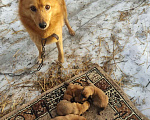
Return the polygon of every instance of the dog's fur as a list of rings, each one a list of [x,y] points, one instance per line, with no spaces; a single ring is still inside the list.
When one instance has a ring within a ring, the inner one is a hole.
[[[97,112],[99,112],[107,107],[108,103],[108,96],[106,95],[105,94],[103,91],[92,84],[90,84],[90,85],[85,87],[81,93],[81,97],[80,101],[77,102],[79,102],[87,100],[89,97],[92,99],[93,104],[99,108],[99,111]]]
[[[59,116],[52,119],[50,120],[85,120],[87,119],[82,116],[71,114],[64,116]]]
[[[87,101],[86,100],[83,104],[77,103],[73,102],[75,103],[70,103],[72,102],[65,100],[60,101],[57,105],[57,114],[62,116],[65,115],[71,114],[80,115],[84,113],[85,111],[89,109],[90,105],[91,104]]]
[[[69,101],[74,102],[78,100],[80,96],[79,97],[79,92],[80,94],[83,89],[83,87],[79,85],[75,85],[71,83],[69,83],[66,91],[64,94],[64,95],[63,99]]]
[[[65,2],[64,0],[20,0],[19,5],[19,13],[20,19],[22,23],[28,32],[33,42],[34,42],[37,47],[39,51],[39,62],[41,61],[41,57],[42,47],[41,42],[42,38],[47,38],[47,40],[46,44],[50,44],[51,43],[56,42],[58,50],[58,58],[59,62],[64,62],[63,44],[62,41],[62,28],[65,20],[65,23],[67,26],[71,35],[74,35],[75,33],[71,28],[68,21],[67,16],[67,12]],[[58,42],[55,37],[50,37],[53,33],[57,34],[59,38]],[[46,23],[46,26],[43,27],[45,28],[41,28],[40,25],[41,23],[43,26],[43,23]]]

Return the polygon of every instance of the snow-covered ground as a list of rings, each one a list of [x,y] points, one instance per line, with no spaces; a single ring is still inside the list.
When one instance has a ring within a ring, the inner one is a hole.
[[[110,74],[119,84],[123,84],[122,86],[125,92],[129,97],[133,98],[132,100],[140,111],[150,119],[150,84],[148,85],[149,80],[150,82],[150,26],[150,0],[84,0],[66,0],[66,3],[68,11],[68,16],[70,23],[72,27],[77,34],[73,37],[69,35],[66,26],[63,29],[64,51],[65,55],[69,55],[73,53],[78,56],[78,60],[82,58],[89,53],[89,57],[92,58],[92,62],[98,64],[102,66],[107,62],[108,69],[111,70]],[[0,72],[18,72],[23,71],[34,66],[36,62],[38,54],[37,48],[34,44],[30,39],[28,33],[24,29],[19,20],[17,8],[18,4],[18,0],[0,0],[0,68]],[[28,87],[22,88],[18,86],[25,81],[29,81],[36,82],[38,77],[34,74],[35,75],[31,75],[19,77],[0,76],[0,102],[3,102],[4,99],[11,98],[11,103],[16,104],[19,100],[23,100],[22,104],[27,102],[39,95],[41,93],[38,91],[33,91],[28,89]],[[46,46],[46,59],[42,68],[41,72],[46,72],[51,65],[51,63],[57,60],[57,51],[55,43],[50,45]],[[65,59],[66,61],[62,66],[67,66],[72,60],[71,58]],[[0,110],[11,108],[8,103],[7,107],[1,106]],[[30,85],[30,83],[26,85]]]

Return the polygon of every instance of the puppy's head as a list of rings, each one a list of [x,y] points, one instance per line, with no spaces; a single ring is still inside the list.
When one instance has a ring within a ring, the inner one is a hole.
[[[81,93],[81,99],[82,101],[86,101],[88,98],[92,96],[94,91],[93,92],[92,86],[86,86]]]
[[[67,88],[67,89],[72,91],[72,92],[83,89],[83,87],[82,86],[77,84],[69,83],[68,87]],[[66,82],[65,84],[67,84]]]
[[[57,3],[55,2],[58,0],[20,0],[19,5],[19,12],[21,16],[22,14],[22,16],[27,18],[32,19],[34,25],[35,24],[39,29],[43,30],[47,29],[49,27],[51,19],[52,19],[52,14],[55,14],[52,12],[56,12]]]

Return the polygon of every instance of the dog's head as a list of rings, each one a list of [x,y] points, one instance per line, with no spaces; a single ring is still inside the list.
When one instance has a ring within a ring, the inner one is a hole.
[[[81,93],[81,99],[82,101],[86,101],[88,98],[92,96],[94,91],[93,92],[92,86],[86,86]]]
[[[82,86],[77,84],[69,83],[67,89],[73,92],[80,90],[84,89],[83,88]],[[67,84],[66,82],[65,84]]]
[[[56,1],[57,3],[57,0],[20,0],[19,6],[19,10],[20,14],[24,16],[24,17],[28,17],[28,18],[32,19],[32,20],[36,25],[39,29],[44,30],[48,28],[49,27],[52,16],[52,14],[56,14],[53,12],[56,12],[57,5]]]
[[[87,89],[85,89],[81,92],[81,96],[80,96],[82,101],[85,101],[91,96]]]

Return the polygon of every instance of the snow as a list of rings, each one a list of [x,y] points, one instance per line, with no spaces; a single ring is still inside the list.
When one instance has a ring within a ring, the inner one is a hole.
[[[121,52],[115,55],[116,59],[116,69],[113,70],[112,78],[119,81],[125,75],[124,81],[128,81],[124,84],[123,88],[125,92],[130,98],[134,98],[136,103],[136,107],[145,115],[150,119],[150,85],[146,87],[146,86],[150,80],[150,32],[149,28],[150,24],[150,10],[149,6],[150,2],[148,0],[143,3],[139,0],[132,0],[132,2],[127,0],[88,0],[84,1],[80,0],[66,0],[69,21],[72,27],[77,34],[73,37],[69,35],[66,26],[63,29],[64,51],[67,55],[72,54],[73,49],[76,49],[75,54],[81,57],[77,58],[80,59],[85,55],[89,54],[93,58],[92,62],[98,64],[102,66],[105,61],[104,56],[111,56],[107,49],[108,48],[113,53],[113,42],[111,38],[113,35],[118,40],[119,44],[119,48]],[[24,29],[19,20],[17,9],[18,5],[18,0],[1,0],[0,5],[0,25],[0,34],[1,38],[0,43],[0,72],[13,72],[34,66],[36,62],[38,54],[37,48],[31,40],[28,34]],[[31,91],[26,88],[17,88],[9,87],[14,84],[20,83],[27,80],[34,81],[38,80],[36,75],[28,75],[30,76],[18,77],[10,77],[0,76],[0,91],[5,91],[5,95],[10,95],[14,94],[13,99],[23,95],[25,102],[27,102],[33,99],[40,94],[40,91]],[[44,65],[41,72],[45,72],[51,65],[53,61],[57,60],[57,49],[55,43],[50,45],[46,46],[46,60],[44,61]],[[121,12],[128,12],[129,14],[123,21],[119,20]],[[99,42],[98,38],[102,38],[101,45],[101,49],[99,49]],[[72,59],[70,58],[69,63],[68,61],[63,64],[63,66],[67,66]],[[133,10],[128,10],[131,8],[136,8]],[[26,92],[24,95],[24,90]]]

